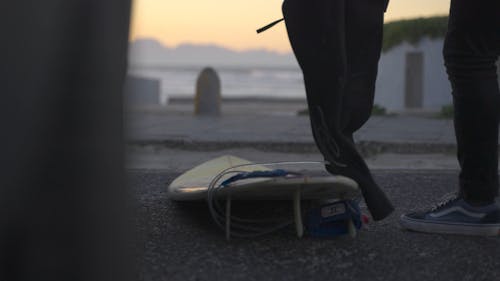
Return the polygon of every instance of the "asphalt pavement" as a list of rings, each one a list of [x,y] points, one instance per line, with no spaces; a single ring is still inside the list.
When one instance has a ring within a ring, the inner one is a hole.
[[[170,200],[166,193],[166,186],[177,174],[166,171],[155,171],[135,170],[128,174],[138,202],[137,228],[139,233],[139,250],[138,258],[141,280],[308,280],[491,280],[500,280],[500,239],[494,238],[421,234],[400,229],[397,221],[400,214],[412,210],[425,207],[439,199],[442,195],[455,190],[457,174],[451,171],[377,171],[374,175],[396,207],[395,213],[383,221],[369,223],[367,229],[363,229],[356,238],[343,237],[332,239],[296,238],[292,229],[254,239],[233,239],[227,242],[222,231],[212,222],[204,203],[177,203]],[[256,204],[248,210],[249,215],[260,206]]]
[[[311,137],[308,117],[295,114],[305,106],[305,102],[245,102],[223,103],[223,115],[218,117],[206,117],[192,116],[192,104],[184,103],[171,104],[165,108],[158,107],[129,110],[126,121],[128,149],[127,157],[128,177],[136,199],[138,240],[137,251],[140,280],[391,280],[500,280],[500,239],[494,238],[423,234],[402,230],[397,223],[402,213],[426,207],[439,201],[441,197],[457,188],[458,167],[454,154],[455,147],[452,120],[436,118],[434,113],[422,112],[372,117],[356,136],[357,144],[374,173],[376,179],[396,207],[394,214],[380,222],[370,222],[356,238],[342,237],[332,239],[296,238],[292,229],[249,240],[241,239],[225,240],[224,234],[212,221],[204,203],[177,203],[170,200],[166,193],[166,186],[178,175],[194,165],[223,154],[231,154],[259,162],[307,160],[322,160]],[[242,205],[244,213],[252,214],[261,204]]]

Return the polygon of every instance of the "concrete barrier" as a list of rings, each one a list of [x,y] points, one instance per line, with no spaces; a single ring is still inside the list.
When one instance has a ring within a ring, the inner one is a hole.
[[[159,105],[160,84],[160,80],[138,77],[128,75],[126,78],[124,90],[124,97],[125,105],[130,108],[146,106],[155,106]]]

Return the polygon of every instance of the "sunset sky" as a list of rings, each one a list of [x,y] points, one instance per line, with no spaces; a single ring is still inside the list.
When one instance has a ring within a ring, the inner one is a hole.
[[[282,23],[270,30],[258,35],[254,30],[272,21],[282,17],[281,8],[282,0],[186,0],[178,1],[156,0],[134,0],[130,39],[145,38],[152,38],[156,39],[166,46],[173,47],[183,43],[204,44],[214,44],[235,50],[266,49],[281,52],[291,52],[284,24]],[[450,0],[391,0],[386,16],[386,22],[398,19],[448,14]]]

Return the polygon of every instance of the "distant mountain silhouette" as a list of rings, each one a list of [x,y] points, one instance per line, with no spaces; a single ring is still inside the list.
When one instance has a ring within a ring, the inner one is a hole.
[[[163,45],[155,39],[139,39],[130,43],[129,48],[129,60],[131,65],[164,66],[197,66],[201,65],[224,66],[268,66],[279,67],[298,66],[293,54],[280,54],[275,52],[264,50],[255,50],[238,52],[214,45],[202,45],[184,44],[174,48],[169,48]]]

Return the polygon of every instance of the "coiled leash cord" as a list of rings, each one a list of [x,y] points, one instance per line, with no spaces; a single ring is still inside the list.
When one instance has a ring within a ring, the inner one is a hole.
[[[255,178],[292,177],[299,176],[301,174],[280,169],[248,172],[241,169],[254,166],[265,167],[279,165],[295,165],[308,164],[323,165],[327,162],[306,161],[308,162],[280,162],[256,164],[244,164],[229,168],[224,170],[215,177],[208,186],[207,195],[207,200],[209,211],[214,221],[218,227],[225,231],[228,241],[231,236],[236,237],[249,238],[256,237],[271,233],[291,225],[295,221],[297,232],[302,234],[303,230],[302,220],[302,216],[300,208],[300,190],[294,197],[294,219],[288,218],[279,218],[251,219],[238,217],[231,214],[231,197],[229,193],[226,197],[225,208],[221,206],[220,201],[225,198],[218,198],[217,193],[221,190],[227,188],[237,188],[237,186],[230,185],[240,180]],[[234,175],[220,183],[221,179],[230,174]]]

